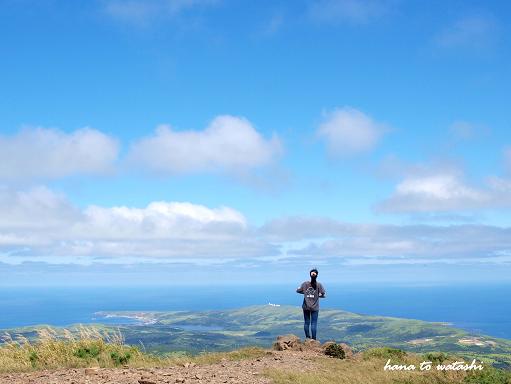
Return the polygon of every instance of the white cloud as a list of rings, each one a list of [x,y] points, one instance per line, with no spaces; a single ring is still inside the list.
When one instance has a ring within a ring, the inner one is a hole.
[[[248,120],[236,116],[223,115],[215,118],[204,131],[176,131],[166,125],[159,126],[154,136],[142,139],[134,144],[128,157],[131,163],[158,173],[168,174],[210,171],[243,171],[270,164],[282,153],[282,147],[280,141],[276,135],[267,140],[260,134]]]
[[[55,129],[37,128],[27,128],[22,130],[18,134],[11,136],[0,136],[0,179],[16,180],[21,179],[49,179],[62,177],[75,174],[104,174],[112,171],[114,163],[118,157],[119,145],[115,139],[99,131],[89,128],[80,129],[70,133],[66,133]]]
[[[185,239],[214,238],[219,236],[226,239],[238,234],[246,229],[247,223],[242,214],[230,208],[226,207],[211,209],[207,207],[184,202],[166,202],[162,201],[150,203],[146,208],[115,207],[107,208],[95,206],[88,207],[84,212],[85,220],[74,228],[78,236],[86,232],[88,238],[150,239]]]
[[[270,241],[296,245],[289,248],[288,257],[312,257],[316,260],[342,260],[347,264],[381,264],[446,263],[454,264],[475,263],[491,260],[496,263],[510,262],[496,256],[511,252],[511,229],[484,225],[457,225],[445,226],[423,225],[390,225],[349,223],[318,217],[289,217],[270,221],[260,229]]]
[[[72,206],[63,195],[57,194],[45,187],[39,186],[26,191],[17,191],[7,187],[0,187],[0,249],[21,249],[26,250],[31,247],[41,248],[53,244],[55,237],[59,238],[62,232],[68,229],[70,224],[81,219],[81,214],[78,209]]]
[[[370,117],[358,110],[350,107],[344,107],[324,114],[324,120],[320,125],[317,131],[318,137],[322,138],[326,141],[330,154],[335,155],[351,155],[366,152],[372,150],[377,144],[382,136],[388,129],[384,124],[376,122]]]
[[[483,186],[471,186],[464,181],[462,174],[451,170],[442,172],[418,175],[409,175],[397,185],[392,196],[377,205],[376,210],[382,212],[405,213],[412,213],[423,212],[430,213],[452,211],[468,211],[489,208],[511,208],[511,181],[498,177],[488,177]]]
[[[186,202],[153,202],[142,208],[120,206],[116,207],[90,206],[82,210],[72,206],[65,198],[43,187],[37,187],[26,191],[16,191],[6,188],[0,189],[0,251],[14,254],[11,260],[52,260],[58,263],[74,262],[80,257],[90,261],[98,258],[142,261],[150,259],[176,260],[189,258],[221,260],[231,258],[241,258],[274,254],[275,246],[263,242],[256,236],[251,236],[252,230],[241,213],[229,207],[212,208]]]
[[[106,207],[90,206],[83,212],[84,220],[73,224],[68,234],[70,240],[60,245],[59,254],[96,255],[111,257],[126,257],[175,259],[192,257],[221,259],[235,256],[242,258],[260,252],[263,247],[250,239],[245,239],[248,230],[246,220],[242,214],[229,207],[212,208],[184,202],[161,202],[150,203],[146,208],[120,207]]]
[[[29,231],[38,229],[49,230],[55,228],[64,227],[71,221],[76,220],[79,216],[79,212],[67,200],[64,196],[56,193],[43,186],[39,186],[26,191],[17,191],[7,187],[0,187],[0,230],[4,230],[8,229],[15,230],[20,229]]]
[[[410,178],[403,181],[396,187],[395,195],[387,204],[394,206],[394,210],[413,211],[430,211],[460,209],[464,207],[482,204],[487,200],[487,196],[483,193],[473,188],[466,186],[456,175],[448,174],[442,174],[423,177]]]
[[[293,263],[311,256],[318,264],[331,262],[356,263],[362,261],[369,264],[399,263],[403,264],[418,263],[424,259],[439,263],[478,263],[486,259],[500,263],[506,261],[498,255],[511,254],[511,229],[484,225],[459,225],[445,226],[423,225],[382,225],[343,222],[323,217],[286,217],[273,220],[260,227],[251,227],[242,213],[228,207],[212,208],[186,202],[153,202],[144,207],[108,207],[90,206],[82,210],[72,206],[65,198],[43,187],[39,187],[24,192],[2,189],[0,195],[0,262],[15,264],[24,261],[45,261],[59,264],[78,263],[83,264],[100,263],[133,264],[160,262],[206,264],[239,261],[259,264],[272,263],[280,264]]]
[[[373,21],[387,14],[390,9],[391,2],[382,0],[316,0],[310,3],[309,14],[312,19],[318,22],[333,23],[365,24]]]
[[[498,31],[497,22],[493,16],[480,14],[468,16],[461,18],[445,29],[436,37],[436,43],[439,47],[446,48],[459,48],[482,49],[491,46],[495,41]]]

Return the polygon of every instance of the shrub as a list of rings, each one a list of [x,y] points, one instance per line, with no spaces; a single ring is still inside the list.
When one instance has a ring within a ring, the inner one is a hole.
[[[325,354],[336,358],[343,359],[345,358],[345,352],[340,344],[329,344],[325,349]]]
[[[442,363],[449,358],[449,355],[442,352],[428,352],[430,353],[425,353],[423,356],[425,360],[430,361],[434,364],[440,364]]]
[[[81,347],[76,350],[73,354],[75,356],[83,359],[87,359],[88,360],[97,358],[101,352],[101,348],[97,345],[93,345],[89,347]]]
[[[498,370],[491,367],[484,367],[483,371],[472,371],[464,378],[463,383],[472,384],[506,384],[511,383],[511,373],[503,370]]]
[[[406,352],[400,349],[388,347],[382,347],[378,348],[372,348],[367,350],[363,352],[363,358],[366,360],[372,358],[382,358],[387,359],[392,358],[399,359],[403,358],[407,355]]]
[[[115,352],[115,351],[110,354],[110,356],[112,360],[116,366],[122,365],[126,365],[129,361],[132,356],[130,352],[121,353],[119,352]]]
[[[31,351],[29,354],[29,361],[30,361],[32,366],[35,367],[39,358],[36,351]]]

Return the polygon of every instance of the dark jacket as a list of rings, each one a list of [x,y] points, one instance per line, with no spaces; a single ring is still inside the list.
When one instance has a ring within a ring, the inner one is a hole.
[[[321,283],[316,282],[317,289],[314,289],[310,281],[306,281],[301,284],[301,286],[297,288],[296,293],[304,294],[304,298],[302,308],[306,310],[319,311],[319,298],[325,298],[326,294],[325,290]]]

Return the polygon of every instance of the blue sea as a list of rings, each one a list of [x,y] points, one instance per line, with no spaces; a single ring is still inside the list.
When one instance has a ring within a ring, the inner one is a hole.
[[[153,287],[52,287],[0,288],[0,329],[39,324],[63,326],[75,323],[87,323],[98,322],[93,313],[99,311],[129,310],[146,311],[230,309],[253,305],[272,303],[301,306],[302,296],[295,293],[295,285],[229,286],[176,286]],[[334,308],[362,314],[379,315],[434,321],[448,322],[455,326],[477,333],[511,339],[511,285],[468,285],[421,287],[410,287],[381,285],[347,286],[325,284],[328,298],[321,300],[321,309]],[[128,322],[126,319],[110,319],[109,322]]]

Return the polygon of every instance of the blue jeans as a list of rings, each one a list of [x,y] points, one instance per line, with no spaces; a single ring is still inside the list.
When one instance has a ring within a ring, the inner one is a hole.
[[[312,335],[312,339],[316,339],[317,327],[317,322],[319,313],[319,309],[318,311],[314,311],[303,309],[304,317],[304,329],[306,338],[310,338],[309,328],[309,324],[311,327]]]

